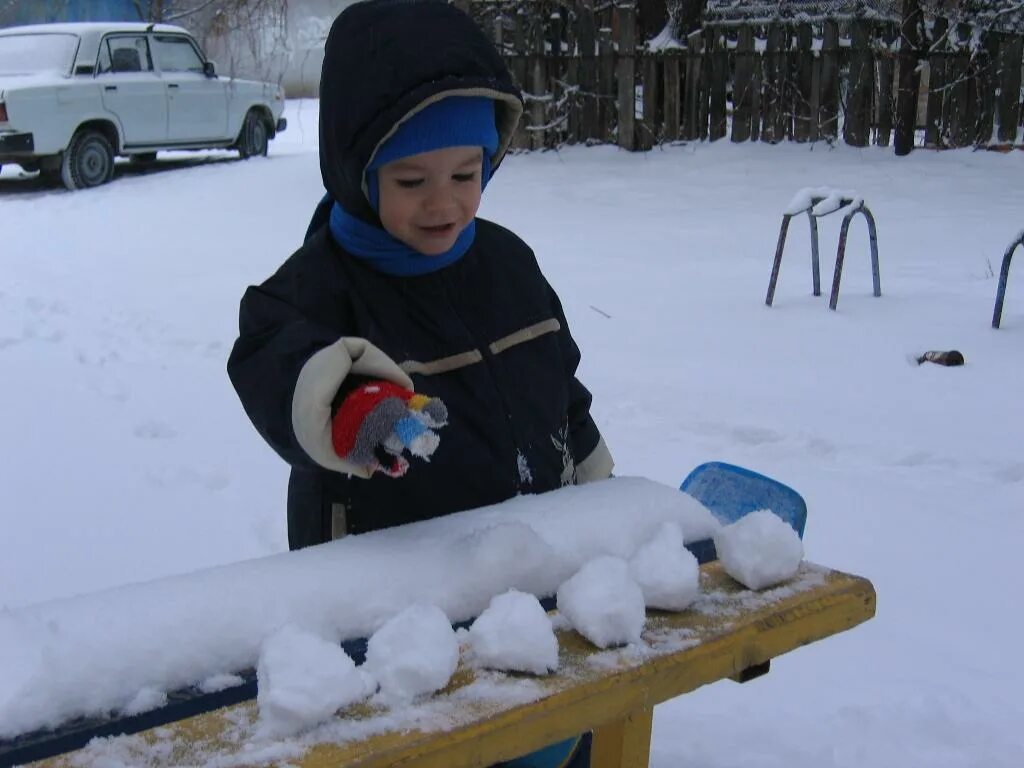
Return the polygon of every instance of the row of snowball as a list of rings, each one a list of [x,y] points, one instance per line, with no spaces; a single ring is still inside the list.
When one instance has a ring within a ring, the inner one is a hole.
[[[260,730],[267,737],[287,736],[323,721],[342,708],[375,694],[380,704],[402,704],[445,687],[458,666],[460,633],[468,641],[470,661],[475,667],[543,674],[558,668],[558,644],[552,621],[534,595],[513,590],[497,596],[467,631],[454,632],[447,616],[437,606],[413,605],[388,621],[369,639],[365,663],[358,668],[340,646],[292,626],[282,628],[263,645],[257,669]],[[557,590],[558,611],[573,629],[601,648],[640,642],[647,608],[681,612],[699,596],[699,567],[696,559],[683,545],[683,533],[678,523],[666,523],[628,560],[604,555],[588,562]],[[764,509],[720,529],[714,540],[724,570],[748,588],[761,589],[793,577],[803,556],[802,543],[790,526]]]

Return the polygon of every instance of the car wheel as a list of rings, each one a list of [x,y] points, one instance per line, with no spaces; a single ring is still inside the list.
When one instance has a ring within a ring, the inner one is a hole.
[[[237,144],[240,157],[244,159],[255,156],[266,156],[268,150],[269,136],[266,121],[254,110],[250,110],[246,115]]]
[[[63,156],[60,169],[60,176],[65,187],[70,190],[84,189],[107,183],[113,177],[114,165],[114,150],[109,140],[99,131],[86,129],[76,132]]]

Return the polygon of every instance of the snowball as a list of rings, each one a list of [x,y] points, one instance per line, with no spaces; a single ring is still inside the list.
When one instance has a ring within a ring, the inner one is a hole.
[[[603,556],[589,561],[571,578],[560,586],[557,592],[557,609],[567,618],[574,629],[600,648],[638,642],[645,622],[645,605],[641,589],[630,576],[627,562],[619,557]]]
[[[699,565],[695,556],[684,547],[682,527],[676,522],[665,522],[657,531],[654,537],[641,546],[629,562],[630,575],[641,588],[647,607],[676,611],[684,610],[694,601],[699,591]]]
[[[398,703],[410,701],[417,696],[435,692],[446,685],[457,668],[459,656],[459,647],[455,632],[443,611],[436,607],[421,604],[409,607],[389,620],[375,632],[369,640],[364,668],[379,682],[381,696],[384,700]]]
[[[268,638],[262,646],[257,667],[257,697],[261,734],[273,738],[288,736],[327,720],[338,710],[370,695],[373,690],[372,684],[355,666],[352,660],[341,647],[291,625],[286,625]]]
[[[468,634],[475,660],[482,666],[494,669],[544,674],[558,668],[558,643],[550,620],[536,596],[515,590],[511,590],[493,598],[489,606],[474,622]]]
[[[777,584],[794,576],[803,557],[803,547],[799,536],[790,525],[768,510],[758,510],[723,528],[715,534],[714,540],[719,559],[727,573],[748,588],[758,590]]]

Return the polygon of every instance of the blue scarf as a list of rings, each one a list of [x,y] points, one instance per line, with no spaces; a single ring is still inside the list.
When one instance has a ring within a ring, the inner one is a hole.
[[[371,268],[389,275],[404,276],[414,276],[427,274],[448,266],[461,258],[473,243],[475,236],[475,220],[470,222],[459,235],[452,247],[446,252],[436,255],[426,255],[414,250],[381,228],[370,224],[348,213],[339,203],[335,202],[332,207],[329,220],[330,231],[335,241],[347,252],[365,261]]]
[[[425,255],[411,248],[380,227],[375,226],[348,213],[337,201],[333,203],[329,220],[330,231],[336,243],[349,253],[363,260],[372,268],[387,274],[401,276],[414,276],[427,274],[442,269],[460,259],[469,249],[475,238],[475,219],[466,226],[448,251],[435,255]],[[378,203],[376,171],[367,173],[371,203],[376,211]],[[482,190],[486,188],[491,172],[491,160],[484,152],[481,177]]]

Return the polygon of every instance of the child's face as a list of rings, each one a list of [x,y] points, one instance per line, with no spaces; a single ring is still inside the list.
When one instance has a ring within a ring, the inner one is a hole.
[[[481,200],[482,147],[454,147],[431,151],[403,158],[383,166],[378,170],[379,214],[384,228],[393,236],[415,250],[426,255],[441,255],[453,246],[459,234],[475,217]]]

